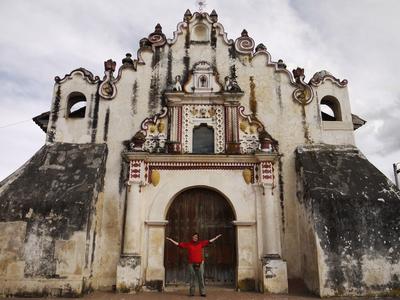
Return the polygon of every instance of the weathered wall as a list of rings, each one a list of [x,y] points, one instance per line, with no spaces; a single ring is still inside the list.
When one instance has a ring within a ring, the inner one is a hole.
[[[62,296],[75,295],[90,287],[90,282],[94,248],[94,218],[96,201],[103,191],[103,180],[107,155],[107,147],[103,144],[78,144],[56,143],[45,145],[21,168],[0,184],[0,295],[45,295],[49,294]]]
[[[302,209],[311,222],[310,228],[314,231],[318,254],[319,282],[319,292],[320,296],[377,294],[381,295],[399,295],[400,289],[400,241],[399,237],[400,219],[400,191],[354,147],[338,147],[323,145],[300,147],[296,150],[297,169],[301,184],[300,195],[300,201]]]
[[[293,100],[292,94],[297,87],[290,72],[272,62],[269,54],[264,51],[242,54],[237,51],[233,41],[228,40],[223,27],[216,22],[217,17],[213,17],[211,24],[208,17],[198,15],[187,22],[187,26],[179,27],[172,41],[160,46],[141,46],[138,59],[131,65],[124,65],[114,75],[114,83],[117,91],[114,99],[110,100],[103,99],[99,94],[99,87],[103,81],[83,69],[73,72],[62,79],[58,78],[55,85],[48,133],[48,141],[83,143],[106,143],[109,151],[104,182],[104,193],[97,202],[96,225],[96,254],[94,260],[92,285],[96,288],[111,288],[115,283],[117,263],[120,255],[124,205],[126,196],[125,187],[126,175],[121,157],[123,149],[122,141],[128,140],[139,130],[142,120],[158,112],[165,103],[165,91],[174,81],[175,76],[181,76],[183,85],[187,81],[194,64],[200,61],[207,61],[214,67],[222,86],[224,77],[231,75],[235,66],[238,84],[245,94],[239,99],[248,114],[253,113],[265,125],[267,130],[279,144],[279,151],[282,156],[277,165],[278,173],[273,195],[280,204],[280,224],[283,252],[283,257],[288,263],[288,274],[291,278],[302,277],[301,263],[297,258],[300,236],[297,220],[298,204],[296,194],[296,181],[294,151],[299,144],[311,143],[354,144],[354,139],[350,124],[351,116],[347,88],[338,86],[329,80],[314,88],[314,100],[309,104],[304,106]],[[324,95],[333,95],[341,102],[345,121],[325,126],[321,119],[320,101]],[[86,116],[81,119],[68,119],[66,115],[67,99],[72,92],[82,92],[87,100]],[[208,36],[204,39],[198,36],[193,28],[198,21],[207,27]]]

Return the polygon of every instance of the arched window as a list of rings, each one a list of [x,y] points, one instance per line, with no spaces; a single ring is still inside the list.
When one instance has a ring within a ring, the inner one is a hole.
[[[73,92],[68,96],[67,109],[67,118],[85,118],[87,100],[86,99],[86,98],[82,93],[78,92]]]
[[[192,152],[195,153],[214,153],[214,129],[211,127],[206,126],[208,125],[203,123],[193,129],[193,145]]]
[[[335,97],[331,96],[327,96],[323,97],[320,103],[321,114],[323,122],[324,121],[342,121],[342,118],[340,104],[338,100]]]

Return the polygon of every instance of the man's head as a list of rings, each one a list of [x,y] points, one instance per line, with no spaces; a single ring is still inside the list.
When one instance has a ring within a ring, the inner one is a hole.
[[[197,232],[195,232],[192,236],[192,240],[193,242],[197,242],[199,238],[199,236]]]

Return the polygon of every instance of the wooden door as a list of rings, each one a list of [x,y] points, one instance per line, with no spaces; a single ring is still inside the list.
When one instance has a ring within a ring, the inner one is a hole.
[[[168,223],[166,227],[166,236],[171,237],[177,241],[190,241],[193,233],[198,231],[200,240],[210,239],[222,232],[222,237],[209,246],[205,247],[203,253],[205,261],[205,279],[207,284],[234,286],[235,280],[236,256],[236,240],[235,229],[232,223],[234,216],[232,209],[226,199],[220,194],[212,190],[201,188],[193,188],[183,192],[176,197],[168,211],[167,216]],[[166,272],[166,284],[181,284],[188,281],[189,276],[187,268],[187,250],[179,248],[166,240],[165,249],[165,257],[164,261]]]

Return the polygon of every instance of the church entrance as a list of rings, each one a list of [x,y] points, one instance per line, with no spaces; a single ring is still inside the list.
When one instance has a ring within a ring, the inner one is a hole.
[[[180,193],[175,199],[169,209],[167,215],[166,236],[171,237],[177,241],[190,241],[192,233],[199,232],[200,240],[212,238],[222,232],[222,237],[209,246],[204,248],[205,270],[205,280],[207,285],[216,285],[235,286],[236,256],[236,237],[234,225],[232,223],[235,219],[234,213],[228,201],[219,193],[213,190],[205,188],[191,188]],[[181,249],[166,241],[165,246],[165,257],[164,261],[166,276],[166,284],[183,284],[188,281],[189,276],[187,268],[187,254],[185,249]]]

